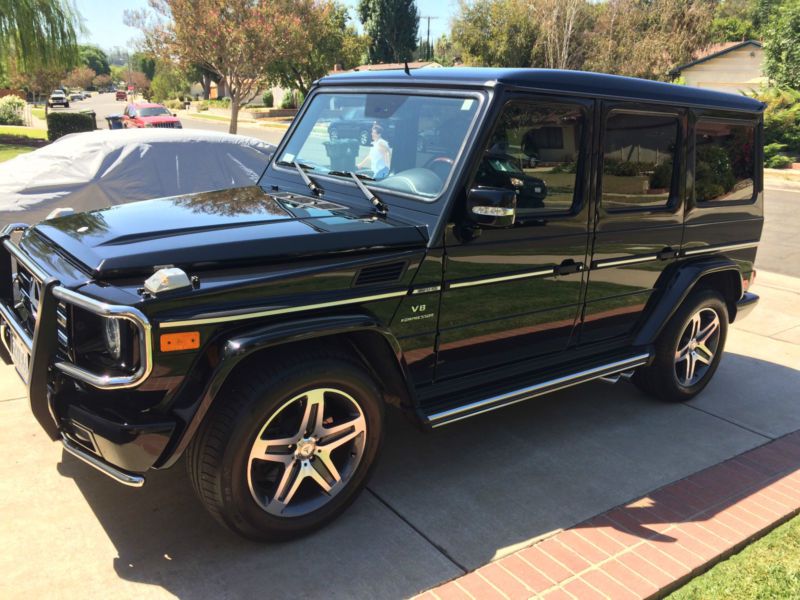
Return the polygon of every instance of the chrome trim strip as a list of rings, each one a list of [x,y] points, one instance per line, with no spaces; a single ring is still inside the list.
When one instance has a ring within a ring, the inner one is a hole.
[[[500,282],[536,277],[554,275],[555,273],[555,268],[549,268],[549,269],[516,274],[512,275],[493,277],[471,281],[451,283],[447,283],[448,288],[453,289],[476,286]]]
[[[592,269],[598,269],[622,266],[625,265],[636,264],[654,261],[658,260],[658,254],[653,254],[649,255],[628,258],[612,259],[603,259],[598,261],[594,261],[592,265]]]
[[[694,249],[682,250],[682,255],[687,256],[708,253],[730,251],[757,247],[760,242],[756,241],[754,242],[749,242],[717,246],[698,248]]]
[[[548,393],[553,392],[595,379],[635,368],[646,364],[650,357],[650,353],[644,353],[629,358],[557,378],[514,391],[494,396],[455,408],[427,416],[428,423],[433,427],[438,427],[523,401]]]
[[[66,438],[62,436],[62,443],[64,448],[68,453],[96,469],[107,476],[126,486],[139,488],[143,486],[145,482],[145,478],[143,476],[126,472],[111,465],[101,460],[90,454]]]
[[[5,237],[9,236],[13,233],[19,231],[23,231],[27,229],[29,225],[25,223],[13,223],[6,225],[0,233],[0,237]]]
[[[59,286],[54,286],[53,293],[56,298],[98,315],[106,318],[125,319],[133,322],[138,328],[140,333],[139,337],[141,364],[138,370],[134,374],[127,376],[113,376],[94,373],[71,363],[63,362],[56,362],[54,366],[65,374],[85,382],[99,389],[125,389],[137,386],[150,375],[153,367],[152,334],[150,322],[142,312],[135,308],[129,306],[109,304],[95,300],[72,290]]]
[[[158,327],[163,329],[213,324],[243,320],[305,311],[309,310],[354,304],[403,296],[408,295],[407,291],[394,292],[321,303],[273,309],[267,309],[222,316],[161,322]]]

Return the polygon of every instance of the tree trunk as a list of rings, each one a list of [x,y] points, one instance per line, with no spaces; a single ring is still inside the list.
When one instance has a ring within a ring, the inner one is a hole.
[[[203,90],[203,100],[210,100],[211,81],[211,77],[207,74],[201,74],[201,83]]]
[[[238,93],[235,94],[231,93],[231,104],[230,106],[231,114],[229,130],[229,133],[236,134],[237,132],[239,105],[240,100]]]

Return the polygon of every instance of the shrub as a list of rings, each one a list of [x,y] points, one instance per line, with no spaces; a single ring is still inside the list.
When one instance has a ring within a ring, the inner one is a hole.
[[[673,171],[672,160],[668,160],[655,167],[650,179],[650,188],[665,188],[669,189],[671,186]]]
[[[281,103],[281,109],[292,109],[297,108],[297,104],[294,91],[290,90],[284,94]]]
[[[26,103],[23,99],[15,95],[8,95],[0,99],[0,125],[23,125],[22,111],[24,110]]]
[[[196,107],[198,111],[207,111],[209,107],[209,102],[211,102],[207,100],[203,100],[196,103]]]
[[[47,117],[48,131],[48,140],[53,141],[67,134],[79,132],[92,131],[96,129],[95,117],[94,113],[80,113],[50,112]]]
[[[262,96],[262,102],[264,106],[269,108],[273,107],[274,103],[274,99],[272,91],[268,89]]]
[[[766,104],[764,116],[764,141],[766,145],[782,144],[791,152],[800,153],[800,91],[787,89],[768,88],[761,90],[752,96]]]
[[[787,145],[782,143],[772,143],[764,145],[764,154],[765,162],[781,154],[787,149]]]
[[[771,157],[765,161],[765,167],[776,169],[782,169],[789,168],[793,162],[791,158],[785,155],[780,154]]]
[[[184,108],[184,101],[176,99],[168,100],[164,103],[166,107],[172,110],[179,110]]]
[[[230,98],[219,98],[221,99],[208,100],[208,106],[215,108],[226,108],[224,109],[230,108],[231,101]]]

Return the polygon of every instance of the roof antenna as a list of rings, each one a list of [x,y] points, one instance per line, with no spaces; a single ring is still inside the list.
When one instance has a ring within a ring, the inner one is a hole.
[[[404,60],[404,68],[405,74],[410,75],[411,75],[407,59],[405,62]]]

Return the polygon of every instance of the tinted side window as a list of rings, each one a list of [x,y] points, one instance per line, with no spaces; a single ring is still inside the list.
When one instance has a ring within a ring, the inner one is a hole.
[[[705,121],[701,121],[696,124],[695,141],[695,196],[698,203],[750,200],[754,194],[755,130],[754,125]]]
[[[610,211],[666,207],[673,196],[674,182],[674,157],[678,139],[679,125],[677,117],[665,115],[647,115],[623,113],[612,113],[607,119],[604,140],[604,157],[602,193],[603,206]]]
[[[511,101],[503,109],[476,174],[475,185],[510,189],[517,192],[517,216],[568,212],[572,206],[576,187],[578,162],[583,132],[584,112],[573,105],[524,101]]]

